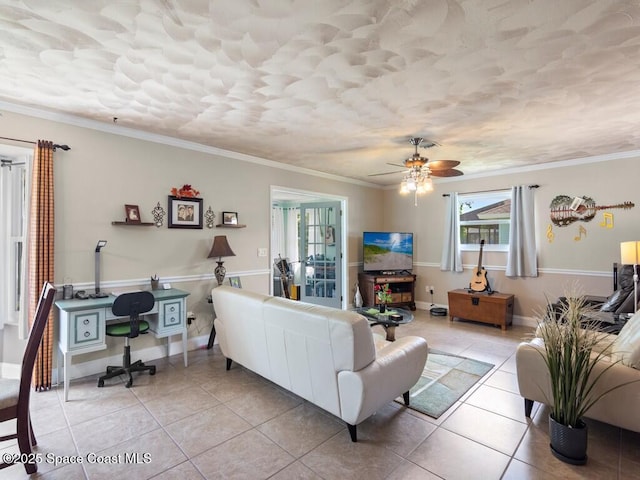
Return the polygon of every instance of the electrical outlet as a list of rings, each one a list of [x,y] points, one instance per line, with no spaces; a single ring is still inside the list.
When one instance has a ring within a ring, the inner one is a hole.
[[[430,292],[433,296],[434,292],[434,286],[430,286],[429,288],[430,290]]]
[[[426,293],[430,293],[430,288],[432,287],[428,286],[425,286],[425,291]]]
[[[258,248],[258,257],[266,257],[267,255],[267,248]]]

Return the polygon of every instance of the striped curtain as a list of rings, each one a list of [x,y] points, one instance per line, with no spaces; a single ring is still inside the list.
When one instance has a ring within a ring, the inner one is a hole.
[[[28,287],[30,328],[33,320],[43,283],[54,281],[54,195],[53,172],[53,142],[38,140],[34,153],[32,173],[28,244]],[[37,356],[33,374],[33,383],[35,390],[47,390],[51,388],[52,360],[54,337],[54,327],[51,313],[50,315]]]

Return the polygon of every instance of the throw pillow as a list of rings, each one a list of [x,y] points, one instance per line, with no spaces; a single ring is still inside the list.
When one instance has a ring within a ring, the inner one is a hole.
[[[628,320],[618,335],[612,346],[612,355],[614,359],[620,360],[622,364],[633,368],[640,369],[640,311]]]

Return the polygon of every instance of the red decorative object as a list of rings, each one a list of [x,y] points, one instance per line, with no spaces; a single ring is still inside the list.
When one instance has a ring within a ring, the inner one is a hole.
[[[187,198],[193,198],[197,197],[200,193],[199,191],[195,189],[189,184],[185,184],[180,188],[173,187],[171,190],[171,195],[178,198],[186,197]]]
[[[391,303],[393,299],[391,290],[388,283],[384,284],[376,284],[374,287],[374,291],[378,299],[380,304]]]

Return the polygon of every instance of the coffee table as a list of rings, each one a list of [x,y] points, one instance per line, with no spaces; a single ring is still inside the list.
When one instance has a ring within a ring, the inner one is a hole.
[[[395,341],[395,330],[397,326],[409,323],[414,320],[414,316],[412,312],[408,310],[397,308],[388,308],[384,313],[380,313],[377,307],[363,307],[355,309],[356,312],[364,316],[369,322],[370,326],[380,325],[385,329],[387,341]]]

